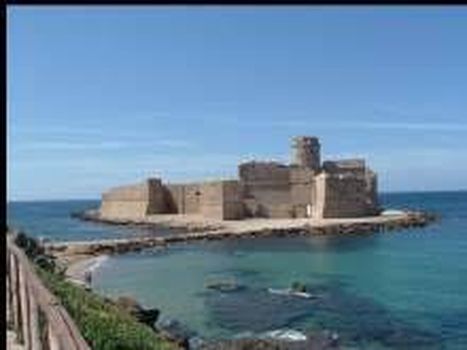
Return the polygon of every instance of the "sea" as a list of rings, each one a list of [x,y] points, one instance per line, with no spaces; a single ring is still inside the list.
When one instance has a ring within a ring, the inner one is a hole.
[[[437,213],[440,217],[439,221],[424,228],[407,229],[394,232],[332,236],[261,238],[175,244],[166,248],[151,249],[102,259],[93,273],[92,286],[99,293],[112,297],[124,295],[134,297],[146,307],[157,307],[161,312],[161,323],[175,325],[192,336],[202,339],[217,339],[264,335],[279,331],[288,331],[297,334],[325,331],[337,334],[342,347],[349,349],[430,349],[467,350],[467,191],[451,192],[383,193],[379,198],[384,207],[390,209],[422,209]],[[71,213],[99,206],[98,201],[8,202],[8,225],[34,236],[54,241],[68,241],[123,237],[145,234],[171,234],[164,230],[121,227],[81,221],[71,217]],[[272,292],[289,288],[295,281],[304,284],[313,297],[307,298]],[[216,283],[229,283],[237,288],[222,290],[206,288]]]

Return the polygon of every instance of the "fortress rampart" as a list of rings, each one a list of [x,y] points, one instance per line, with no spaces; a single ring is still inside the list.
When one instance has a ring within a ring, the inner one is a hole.
[[[377,199],[377,175],[368,168],[363,159],[351,159],[335,161],[325,161],[321,164],[319,140],[315,137],[295,137],[293,141],[294,157],[291,166],[275,162],[249,162],[238,165],[238,179],[179,184],[165,184],[159,179],[152,178],[138,184],[114,188],[103,194],[100,215],[104,218],[139,218],[156,214],[194,214],[221,220],[236,220],[251,217],[284,218],[316,218],[357,217],[377,215],[379,210]]]

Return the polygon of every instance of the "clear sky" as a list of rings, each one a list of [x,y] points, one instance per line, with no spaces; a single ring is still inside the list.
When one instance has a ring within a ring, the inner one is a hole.
[[[444,7],[211,7],[207,6],[149,7],[18,7],[8,7],[7,47],[8,199],[96,198],[109,186],[140,181],[149,176],[161,176],[170,182],[236,176],[238,162],[255,158],[288,162],[290,155],[290,138],[294,135],[315,135],[321,139],[323,158],[364,157],[379,176],[380,189],[387,191],[467,189],[467,8]]]

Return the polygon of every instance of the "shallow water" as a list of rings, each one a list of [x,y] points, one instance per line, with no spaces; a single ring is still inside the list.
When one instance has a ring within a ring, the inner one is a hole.
[[[276,329],[289,328],[304,331],[311,329],[330,329],[339,333],[344,344],[363,349],[467,349],[467,192],[445,193],[388,194],[381,197],[386,207],[397,208],[411,207],[432,210],[443,215],[440,222],[425,228],[362,236],[272,238],[235,240],[174,245],[166,249],[151,250],[108,258],[94,273],[93,286],[102,293],[113,295],[132,295],[148,306],[159,307],[165,316],[176,318],[203,337],[230,337],[246,332],[259,333]],[[293,281],[305,282],[317,299],[305,299],[269,294],[266,288],[288,288]],[[235,281],[244,287],[236,292],[222,292],[205,289],[206,282]],[[113,228],[104,225],[102,235],[112,235]],[[66,238],[75,237],[74,232],[66,234]],[[27,217],[16,217],[27,222]]]

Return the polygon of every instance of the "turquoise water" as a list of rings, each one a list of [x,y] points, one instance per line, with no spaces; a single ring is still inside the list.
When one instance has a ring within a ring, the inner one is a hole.
[[[176,245],[163,250],[151,250],[108,258],[95,273],[93,281],[96,290],[109,295],[132,295],[148,306],[159,307],[165,316],[177,319],[203,337],[228,337],[247,332],[257,333],[277,329],[290,328],[302,331],[313,329],[330,329],[339,333],[344,344],[362,349],[467,349],[467,192],[386,194],[381,198],[386,207],[397,208],[409,207],[431,210],[443,215],[440,222],[425,228],[362,236],[273,238],[241,240]],[[294,281],[300,281],[307,284],[318,298],[311,300],[268,294],[267,288],[287,288]],[[228,279],[245,286],[240,291],[227,293],[207,290],[204,283]],[[70,231],[63,227],[67,239],[79,239],[91,233],[80,235],[77,227]],[[123,234],[108,226],[99,226],[96,232],[101,235]],[[28,216],[17,215],[16,220],[31,228]],[[58,239],[65,238],[50,228],[49,234]],[[42,231],[36,217],[36,231]],[[72,225],[84,225],[78,221]]]

